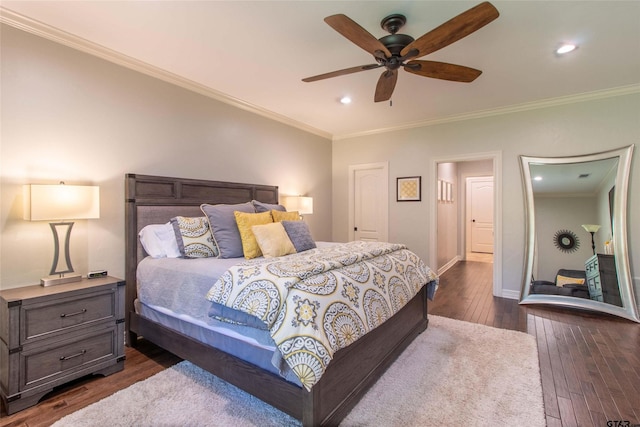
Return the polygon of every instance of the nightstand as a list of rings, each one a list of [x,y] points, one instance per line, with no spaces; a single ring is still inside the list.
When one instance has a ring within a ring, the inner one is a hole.
[[[42,396],[57,386],[74,379],[90,374],[108,375],[124,368],[124,320],[125,282],[111,276],[47,287],[36,285],[0,291],[0,396],[7,413],[11,414],[36,404]]]

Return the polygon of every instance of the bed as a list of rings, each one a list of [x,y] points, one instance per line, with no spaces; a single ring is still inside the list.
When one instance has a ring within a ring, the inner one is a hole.
[[[202,215],[200,204],[238,204],[255,200],[267,204],[278,204],[278,187],[272,186],[189,179],[133,174],[126,174],[125,179],[126,344],[134,347],[139,338],[143,338],[193,363],[301,421],[304,426],[337,425],[349,412],[368,389],[414,338],[428,327],[427,302],[437,280],[424,284],[414,296],[391,317],[347,347],[336,351],[320,379],[308,391],[294,376],[285,377],[283,373],[265,366],[264,361],[270,350],[258,338],[256,346],[265,349],[266,355],[257,355],[255,360],[242,354],[242,350],[224,351],[216,347],[216,342],[226,340],[226,336],[220,337],[213,326],[207,325],[195,332],[193,324],[184,329],[169,322],[162,322],[162,313],[149,314],[149,307],[143,307],[137,284],[138,267],[148,257],[140,243],[139,232],[147,225],[165,223],[177,216],[193,217]]]

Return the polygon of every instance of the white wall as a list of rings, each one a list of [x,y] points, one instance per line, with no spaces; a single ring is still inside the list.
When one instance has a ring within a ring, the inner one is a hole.
[[[461,254],[458,244],[459,240],[458,235],[459,230],[458,217],[460,202],[460,198],[457,192],[451,201],[442,200],[437,203],[437,239],[438,245],[437,264],[436,268],[438,272],[449,264],[458,259]],[[438,163],[438,179],[444,182],[451,183],[456,193],[460,187],[458,179],[458,163]]]
[[[435,176],[431,159],[453,158],[471,153],[501,152],[502,164],[502,272],[503,290],[518,293],[521,285],[524,258],[525,236],[525,222],[523,190],[518,156],[565,156],[599,152],[640,142],[640,93],[533,110],[404,130],[333,141],[333,237],[339,241],[347,236],[347,168],[349,164],[389,160],[390,187],[397,176],[422,175],[424,189],[423,202],[408,204],[389,200],[390,226],[390,240],[404,242],[426,260],[432,259],[427,243],[436,236],[429,236],[430,213],[427,200],[435,194],[435,184],[425,178]],[[635,279],[636,295],[640,295],[639,283],[640,265],[640,223],[637,219],[640,211],[640,165],[637,148],[630,178],[628,231],[631,272]]]
[[[53,238],[47,222],[29,222],[22,220],[22,184],[34,183],[96,184],[101,188],[101,219],[77,221],[71,237],[71,255],[75,270],[84,273],[92,269],[104,268],[117,277],[124,276],[124,174],[133,173],[278,185],[281,195],[300,194],[314,196],[314,214],[305,217],[316,240],[331,240],[331,142],[325,139],[242,110],[7,26],[1,26],[2,124],[0,154],[0,231],[0,288],[8,288],[39,283],[39,278],[48,275],[53,256]]]

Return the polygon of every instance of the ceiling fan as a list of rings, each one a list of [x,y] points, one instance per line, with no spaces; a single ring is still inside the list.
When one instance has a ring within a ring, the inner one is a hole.
[[[381,27],[391,34],[377,39],[357,23],[345,15],[339,14],[326,17],[324,21],[335,30],[352,42],[374,56],[376,63],[348,68],[302,79],[306,83],[353,73],[384,67],[386,68],[378,80],[374,98],[375,102],[390,100],[397,81],[398,70],[401,66],[408,72],[422,76],[460,82],[473,82],[483,71],[464,66],[440,62],[413,59],[430,54],[455,42],[485,26],[499,16],[497,9],[489,2],[484,2],[460,14],[417,39],[397,32],[406,22],[406,17],[398,13],[385,17],[381,22]]]

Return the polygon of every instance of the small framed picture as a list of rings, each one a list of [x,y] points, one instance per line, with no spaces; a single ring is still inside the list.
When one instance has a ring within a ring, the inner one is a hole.
[[[414,177],[397,177],[397,202],[406,201],[421,201],[421,178],[419,175]]]
[[[443,197],[442,190],[443,182],[442,180],[438,180],[437,183],[437,188],[438,196],[437,200],[440,201],[444,200],[443,199]]]

